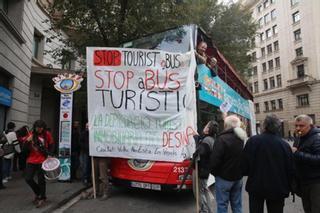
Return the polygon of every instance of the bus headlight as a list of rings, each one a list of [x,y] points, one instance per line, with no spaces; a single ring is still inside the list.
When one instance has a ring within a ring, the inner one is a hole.
[[[188,174],[186,178],[186,180],[192,180],[192,175]],[[182,181],[185,175],[179,175],[178,178],[181,182]]]

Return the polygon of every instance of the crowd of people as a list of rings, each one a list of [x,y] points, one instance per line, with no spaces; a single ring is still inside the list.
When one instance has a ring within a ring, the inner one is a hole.
[[[215,176],[215,187],[216,213],[227,213],[230,204],[233,213],[242,213],[242,178],[247,175],[247,179],[245,188],[249,195],[249,209],[250,213],[263,213],[265,202],[268,212],[273,213],[282,213],[284,208],[285,200],[290,194],[297,195],[301,197],[303,208],[306,213],[320,213],[320,129],[314,126],[312,118],[307,115],[300,115],[295,118],[295,136],[293,144],[281,137],[281,120],[275,115],[268,115],[265,119],[263,125],[263,130],[261,134],[247,138],[246,133],[241,127],[241,120],[236,115],[232,115],[224,117],[224,129],[219,132],[216,128],[213,134],[208,132],[207,129],[213,121],[210,121],[204,129],[202,140],[199,144],[196,153],[200,155],[199,169],[200,197],[200,213],[215,212],[211,209],[206,194],[211,192],[203,182],[207,181],[209,173]]]
[[[23,172],[23,176],[28,186],[30,187],[34,194],[33,204],[37,207],[42,207],[46,201],[46,185],[45,172],[42,168],[42,163],[49,157],[57,156],[57,146],[46,124],[43,120],[35,121],[31,130],[26,125],[16,130],[16,126],[14,122],[9,122],[5,131],[1,134],[0,153],[0,189],[6,189],[6,183],[12,179],[11,172],[19,170]],[[72,136],[72,141],[71,148],[74,149],[71,155],[71,159],[72,163],[71,168],[71,177],[70,181],[74,181],[81,179],[86,186],[91,183],[91,164],[89,154],[89,144],[88,123],[86,126],[85,130],[81,132],[78,122],[75,122],[74,129]]]
[[[265,202],[268,212],[277,213],[283,212],[286,199],[291,192],[301,197],[305,213],[320,213],[320,129],[314,126],[312,118],[307,115],[300,115],[295,118],[295,134],[293,146],[280,135],[281,121],[276,115],[268,115],[264,120],[262,133],[248,138],[246,132],[242,127],[240,118],[235,115],[224,116],[224,128],[220,132],[218,123],[214,121],[209,121],[200,136],[195,137],[197,142],[197,149],[193,156],[195,158],[199,156],[199,170],[200,212],[214,212],[210,204],[209,193],[215,194],[216,212],[221,213],[227,213],[230,204],[233,213],[242,213],[242,195],[243,177],[247,176],[245,188],[249,195],[249,205],[250,213],[263,213]],[[8,143],[12,144],[14,152],[8,154],[0,153],[0,189],[4,189],[6,181],[10,181],[12,169],[16,167],[25,172],[24,179],[34,193],[33,201],[36,207],[40,207],[46,202],[46,180],[41,166],[46,157],[55,155],[55,144],[45,122],[37,119],[30,132],[26,126],[15,131],[15,123],[9,122],[4,134]],[[75,123],[72,136],[72,150],[71,157],[73,162],[71,170],[71,180],[79,179],[77,170],[81,169],[81,179],[85,185],[92,181],[91,174],[91,164],[89,154],[89,129],[87,123],[84,131],[80,131],[79,125]],[[102,157],[94,157],[97,174],[98,192],[102,200],[108,199],[110,195],[109,180],[108,175],[109,159]],[[215,176],[215,188],[208,187],[207,182],[210,174]]]

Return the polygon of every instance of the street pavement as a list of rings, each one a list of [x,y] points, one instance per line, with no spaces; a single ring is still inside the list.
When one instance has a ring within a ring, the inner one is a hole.
[[[79,200],[80,192],[85,189],[81,182],[63,183],[65,182],[51,182],[47,183],[47,192],[48,202],[44,207],[37,209],[32,203],[33,193],[22,177],[22,173],[14,173],[12,180],[5,184],[6,190],[0,190],[0,212],[8,213],[15,212],[30,212],[34,213],[47,212],[52,212],[56,209],[64,209],[56,212],[76,213],[80,212],[83,213],[101,212],[132,213],[136,212],[143,213],[194,213],[196,210],[194,197],[192,191],[180,192],[162,192],[136,189],[132,189],[112,186],[111,197],[105,201],[101,201],[98,199],[87,199]],[[284,213],[302,213],[303,211],[300,198],[296,197],[296,202],[292,203],[292,197],[286,199]],[[243,189],[243,212],[248,213],[248,195]],[[212,201],[213,205],[216,202]]]
[[[51,212],[55,209],[68,202],[72,198],[78,195],[85,187],[80,181],[76,182],[47,182],[47,203],[41,208],[36,208],[32,203],[34,196],[32,191],[30,187],[25,182],[21,172],[13,172],[13,178],[7,183],[5,183],[6,189],[0,191],[0,212],[3,213],[30,212],[34,213],[47,212]]]
[[[111,197],[105,201],[99,201],[99,199],[80,200],[69,208],[64,210],[63,212],[70,213],[93,213],[91,212],[100,213],[110,212],[123,213],[133,213],[137,212],[142,213],[195,213],[196,211],[195,200],[191,191],[187,192],[161,192],[145,190],[123,188],[119,187],[112,187]],[[296,201],[292,203],[292,195],[286,201],[284,211],[286,213],[303,213],[302,204],[300,198],[296,197]],[[248,202],[248,195],[243,188],[243,213],[249,213]],[[215,201],[213,200],[212,202],[215,209]],[[230,207],[229,208],[229,212],[231,212]],[[267,212],[266,208],[264,212]]]

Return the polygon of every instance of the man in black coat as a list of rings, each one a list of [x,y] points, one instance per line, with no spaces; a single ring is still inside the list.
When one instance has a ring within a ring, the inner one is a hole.
[[[280,137],[281,121],[274,115],[268,115],[265,119],[263,125],[263,133],[259,135],[253,136],[248,140],[244,148],[242,166],[244,175],[248,177],[246,185],[246,190],[249,194],[249,205],[250,213],[263,213],[265,200],[266,202],[268,212],[277,213],[283,213],[284,199],[289,196],[291,182],[291,178],[293,174],[293,160],[290,145]]]
[[[291,149],[294,154],[295,165],[296,165],[298,179],[300,180],[301,190],[301,195],[304,211],[307,213],[320,213],[320,129],[313,126],[313,122],[311,118],[307,115],[300,115],[295,118],[295,131],[297,136],[298,136],[293,148]]]
[[[241,122],[239,118],[234,115],[229,115],[224,120],[224,130],[219,134],[215,143],[214,144],[212,153],[210,157],[211,168],[211,172],[215,177],[215,190],[217,206],[217,213],[221,213],[228,212],[228,207],[230,202],[231,208],[233,213],[242,213],[242,198],[241,194],[242,190],[242,181],[241,160],[242,152],[246,138],[246,133],[241,127]]]

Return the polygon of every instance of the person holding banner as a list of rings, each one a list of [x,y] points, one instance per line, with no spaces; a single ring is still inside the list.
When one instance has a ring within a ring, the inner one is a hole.
[[[89,182],[91,178],[90,169],[91,168],[89,152],[89,127],[88,123],[86,123],[85,130],[81,133],[80,138],[80,161],[82,174],[81,175],[82,180],[83,184],[87,185]]]
[[[98,168],[94,170],[97,171],[98,175],[97,176],[96,175],[97,179],[95,182],[96,185],[97,183],[98,189],[98,195],[101,196],[100,199],[102,201],[106,200],[110,197],[110,193],[109,180],[108,173],[109,163],[110,159],[107,157],[94,157],[94,165]]]
[[[216,197],[217,209],[217,213],[227,213],[229,203],[231,204],[231,208],[233,213],[242,213],[242,171],[241,166],[242,152],[247,136],[246,132],[241,128],[240,129],[241,123],[240,118],[235,115],[229,115],[224,120],[224,129],[217,137],[217,139],[214,144],[212,153],[210,157],[211,172],[215,177],[215,193]]]
[[[194,159],[200,156],[199,165],[199,169],[198,173],[199,179],[199,186],[200,198],[199,202],[200,206],[200,213],[214,213],[213,209],[211,209],[210,200],[210,195],[211,193],[213,197],[213,192],[208,188],[207,183],[210,172],[210,156],[213,149],[215,138],[218,133],[218,123],[212,120],[207,123],[203,130],[203,138],[202,140],[199,136],[194,138],[199,146],[193,155]]]
[[[30,187],[33,191],[35,195],[33,202],[36,206],[38,208],[43,206],[46,200],[46,185],[44,173],[42,169],[42,163],[45,161],[49,154],[54,152],[54,143],[51,135],[49,131],[47,131],[46,124],[43,120],[36,120],[33,125],[33,130],[27,138],[23,146],[23,150],[28,153],[27,156],[27,163],[25,173],[25,180]],[[34,180],[34,175],[37,175],[38,180],[36,183]]]

